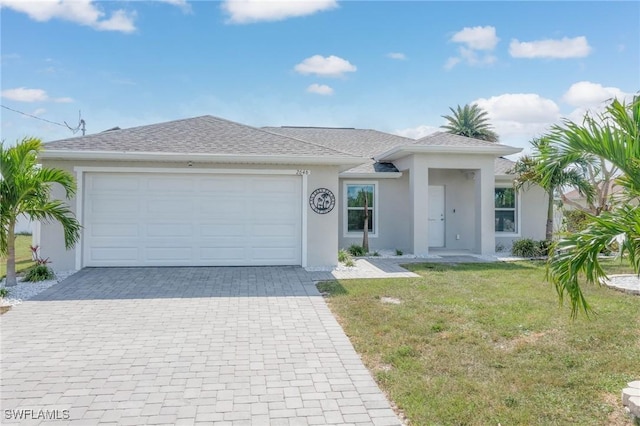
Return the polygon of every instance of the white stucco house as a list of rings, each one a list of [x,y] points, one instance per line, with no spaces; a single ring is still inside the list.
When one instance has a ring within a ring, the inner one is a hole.
[[[494,254],[496,244],[508,247],[515,238],[544,239],[546,195],[539,187],[515,192],[508,171],[512,163],[501,156],[517,153],[521,149],[439,132],[418,141],[374,130],[343,128],[285,127],[256,128],[210,116],[193,118],[107,132],[46,143],[40,159],[44,165],[69,170],[77,177],[78,191],[70,205],[83,227],[81,242],[73,249],[65,251],[62,230],[58,224],[42,224],[40,234],[41,256],[50,258],[56,270],[108,266],[199,266],[300,265],[307,268],[336,265],[338,248],[362,243],[364,193],[368,194],[370,250],[396,249],[422,256],[434,250],[461,250],[479,254]],[[64,194],[57,187],[54,196],[62,198]]]

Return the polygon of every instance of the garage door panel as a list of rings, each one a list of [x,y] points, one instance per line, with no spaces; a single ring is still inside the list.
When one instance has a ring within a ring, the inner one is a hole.
[[[145,211],[153,215],[158,215],[161,217],[173,217],[180,218],[190,214],[193,209],[193,200],[185,197],[165,197],[152,198],[145,201]]]
[[[296,251],[290,248],[261,248],[257,247],[251,249],[250,253],[252,258],[256,262],[267,261],[270,263],[276,261],[280,261],[289,259],[293,261],[296,257]]]
[[[301,178],[297,176],[221,175],[137,173],[118,174],[110,173],[86,173],[85,178],[85,194],[83,256],[85,266],[121,266],[252,265],[299,265],[301,261]]]
[[[169,222],[165,223],[159,222],[161,223],[149,223],[146,227],[146,235],[149,237],[194,237],[194,225],[190,223],[175,223]]]
[[[116,176],[112,174],[110,175],[94,175],[88,178],[87,183],[88,188],[93,191],[110,192],[121,194],[123,189],[134,190],[139,190],[139,179],[129,176]]]
[[[123,223],[107,222],[105,223],[92,223],[85,232],[87,232],[93,237],[110,237],[114,238],[127,237],[139,237],[139,225],[135,223]]]
[[[185,247],[146,247],[145,252],[145,257],[147,260],[152,262],[157,261],[191,261],[194,256],[194,249],[190,246]]]
[[[217,223],[219,224],[204,224],[200,225],[200,235],[203,237],[235,237],[244,236],[246,232],[246,226],[243,224]]]
[[[286,240],[291,242],[298,236],[297,229],[295,225],[287,224],[260,224],[251,226],[251,234],[257,237],[291,237]]]
[[[91,260],[95,262],[101,262],[114,264],[108,266],[113,266],[119,264],[129,264],[137,262],[139,251],[138,247],[109,247],[91,248],[90,250]]]
[[[199,205],[198,212],[211,218],[223,218],[227,219],[231,217],[242,219],[247,208],[247,201],[243,199],[223,197],[210,198],[202,199]]]
[[[180,179],[175,179],[171,177],[146,176],[146,188],[150,191],[163,193],[174,192],[184,193],[185,192],[191,192],[194,190],[195,182],[195,177],[180,176]]]
[[[225,194],[233,194],[244,193],[246,190],[247,182],[244,180],[232,180],[225,176],[219,176],[217,177],[204,177],[198,180],[198,191],[202,193],[214,193],[222,195]]]
[[[233,263],[239,264],[246,261],[246,249],[243,247],[202,247],[200,250],[200,259],[207,264],[225,265]]]
[[[101,217],[108,218],[113,216],[111,215],[121,215],[127,217],[133,214],[137,214],[139,204],[137,200],[133,197],[102,196],[91,200],[91,201],[88,205],[88,213],[92,214],[93,217],[97,218]]]

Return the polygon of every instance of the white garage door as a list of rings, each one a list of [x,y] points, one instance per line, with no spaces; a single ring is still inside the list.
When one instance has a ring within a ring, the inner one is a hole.
[[[277,175],[171,174],[141,173],[86,173],[84,184],[84,219],[83,266],[229,266],[252,265],[301,265],[301,180],[299,176]]]

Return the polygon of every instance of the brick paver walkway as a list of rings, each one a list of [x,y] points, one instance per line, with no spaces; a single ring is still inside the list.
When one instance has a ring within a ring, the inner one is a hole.
[[[70,424],[118,424],[123,425],[164,424],[295,425],[319,424],[396,425],[400,422],[314,286],[313,280],[332,278],[329,273],[310,273],[296,267],[269,267],[265,268],[120,268],[86,269],[1,316],[2,424],[11,423],[13,415],[55,415],[69,418]]]

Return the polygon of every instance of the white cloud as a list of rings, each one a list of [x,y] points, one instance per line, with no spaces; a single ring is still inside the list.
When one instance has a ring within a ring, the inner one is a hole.
[[[576,58],[586,57],[590,54],[591,49],[585,36],[578,36],[580,37],[570,38],[565,37],[559,40],[549,39],[527,42],[521,42],[514,38],[510,44],[509,52],[512,57],[521,58],[553,58],[557,59]]]
[[[99,30],[108,31],[117,31],[126,33],[130,33],[135,31],[135,26],[133,20],[135,13],[129,13],[123,10],[116,10],[109,19],[100,21],[95,23],[93,27]]]
[[[493,50],[500,39],[497,37],[495,27],[489,26],[479,27],[466,27],[452,36],[451,41],[462,44],[458,49],[458,56],[448,58],[444,66],[445,69],[450,70],[458,64],[464,62],[471,66],[484,66],[493,64],[498,59],[488,52]]]
[[[630,93],[626,93],[617,87],[605,87],[600,84],[587,81],[582,81],[572,85],[561,99],[568,104],[575,107],[588,107],[597,106],[608,100],[615,98],[621,101],[626,100],[630,100],[634,95]]]
[[[192,10],[191,5],[185,0],[157,0],[157,1],[179,7],[180,8],[186,13],[187,12],[191,12]]]
[[[72,98],[67,97],[57,98],[50,98],[45,90],[39,89],[30,89],[23,87],[3,90],[0,97],[19,102],[42,102],[51,101],[59,103],[69,103],[74,102]]]
[[[1,94],[2,98],[5,98],[13,101],[24,102],[40,102],[49,100],[47,93],[43,89],[29,89],[22,87],[18,87],[20,88],[2,90]]]
[[[407,58],[405,54],[404,53],[396,52],[392,52],[385,55],[389,58],[399,60],[406,60]]]
[[[461,58],[457,57],[449,57],[446,62],[444,66],[444,68],[448,70],[451,69],[461,62]]]
[[[527,141],[542,134],[553,124],[558,122],[560,118],[560,110],[558,106],[553,100],[544,98],[537,94],[529,93],[508,93],[488,98],[480,98],[472,102],[487,111],[490,122],[500,136],[502,140],[512,138],[519,139]]]
[[[491,26],[486,26],[484,27],[479,26],[475,27],[466,27],[452,36],[451,41],[464,44],[470,49],[479,50],[493,50],[500,39],[497,36],[495,27]]]
[[[278,21],[293,17],[299,17],[313,14],[319,12],[333,9],[338,7],[337,0],[289,0],[285,1],[279,0],[226,0],[220,5],[224,12],[229,15],[229,23],[243,24],[264,21]]]
[[[42,114],[46,113],[46,109],[42,108],[36,108],[31,114],[31,115],[38,116],[42,115]]]
[[[307,92],[322,95],[332,95],[334,91],[330,86],[321,84],[314,83],[307,87]]]
[[[107,31],[116,31],[128,33],[135,31],[135,27],[134,23],[135,13],[119,9],[112,13],[110,17],[105,19],[106,14],[97,6],[93,0],[44,0],[34,1],[12,0],[0,0],[0,7],[5,7],[15,11],[27,14],[31,19],[41,22],[45,22],[53,19],[60,19],[88,26],[98,30]]]
[[[301,74],[314,74],[325,77],[342,77],[345,72],[355,72],[358,68],[346,60],[333,55],[326,57],[319,55],[315,55],[305,59],[294,67],[295,71]]]
[[[420,125],[414,128],[410,128],[395,130],[394,133],[398,135],[414,139],[419,139],[442,130],[437,127],[426,125]]]

